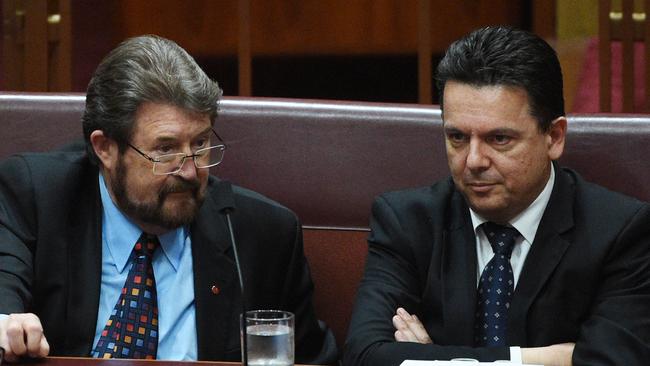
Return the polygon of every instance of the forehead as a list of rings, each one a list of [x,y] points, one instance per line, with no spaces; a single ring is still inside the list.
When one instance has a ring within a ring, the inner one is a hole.
[[[211,123],[209,116],[205,114],[194,113],[172,105],[149,102],[146,102],[138,107],[135,116],[132,136],[133,140],[145,140],[154,139],[160,137],[174,137],[180,139],[191,138],[198,134],[210,129]]]
[[[443,120],[446,128],[471,129],[515,128],[520,129],[537,128],[537,121],[530,113],[528,94],[523,88],[519,87],[501,85],[491,86],[475,86],[450,80],[445,86],[443,98]]]

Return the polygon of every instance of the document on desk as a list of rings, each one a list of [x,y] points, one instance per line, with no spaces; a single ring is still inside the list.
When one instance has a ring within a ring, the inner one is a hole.
[[[505,366],[544,366],[542,365],[524,364],[506,361],[488,362],[480,362],[472,360],[454,361],[432,361],[410,360],[406,360],[399,366],[465,366],[482,365]]]

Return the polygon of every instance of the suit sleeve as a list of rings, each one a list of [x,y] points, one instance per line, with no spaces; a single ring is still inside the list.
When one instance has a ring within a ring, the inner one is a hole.
[[[34,204],[30,173],[22,158],[13,157],[0,163],[0,314],[20,313],[28,311],[32,298],[30,290],[33,279],[33,254],[35,242],[33,231],[35,221],[33,211]]]
[[[421,296],[427,271],[416,264],[424,260],[428,262],[430,258],[418,258],[421,253],[413,250],[414,246],[424,246],[428,243],[412,243],[412,233],[401,224],[399,215],[384,198],[380,197],[373,204],[370,227],[371,231],[368,241],[369,249],[363,278],[358,290],[343,357],[343,364],[350,366],[365,365],[369,366],[398,365],[405,359],[444,360],[460,357],[468,357],[483,361],[510,360],[509,347],[485,348],[474,348],[467,346],[445,346],[433,344],[426,345],[408,342],[395,342],[394,337],[395,330],[392,324],[392,318],[398,307],[404,307],[407,311],[417,314],[422,320]]]
[[[650,359],[650,206],[643,205],[620,233],[610,251],[602,269],[599,289],[591,314],[582,325],[573,356],[573,364],[577,366],[584,365],[596,366],[601,365],[647,365]]]
[[[293,229],[295,234],[292,252],[283,289],[284,296],[289,302],[286,307],[295,314],[295,351],[296,363],[327,365],[335,363],[338,357],[338,352],[333,334],[324,322],[318,320],[315,313],[312,302],[314,289],[307,260],[304,256],[301,223],[296,219]]]

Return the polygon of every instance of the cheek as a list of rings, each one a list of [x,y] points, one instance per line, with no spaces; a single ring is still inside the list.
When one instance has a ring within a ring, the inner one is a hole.
[[[460,174],[464,170],[465,164],[465,159],[463,155],[454,150],[447,149],[447,158],[449,167],[452,174]]]
[[[127,190],[128,190],[138,197],[143,198],[148,198],[153,196],[157,196],[160,189],[164,184],[165,178],[163,177],[155,176],[152,174],[148,175],[144,174],[134,174],[127,178]]]
[[[535,178],[539,173],[542,160],[538,158],[536,159],[529,155],[522,154],[514,158],[505,159],[497,166],[499,167],[498,171],[504,179],[509,190],[515,192],[530,189],[530,184],[537,178]]]
[[[514,158],[509,156],[497,154],[491,157],[490,175],[496,179],[500,179],[508,189],[514,188],[521,179],[524,173],[526,164],[524,161],[525,159],[519,156]]]

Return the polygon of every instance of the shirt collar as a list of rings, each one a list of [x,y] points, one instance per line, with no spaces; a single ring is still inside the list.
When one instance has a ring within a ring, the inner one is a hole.
[[[551,169],[549,178],[543,190],[531,204],[519,214],[509,221],[509,224],[516,229],[517,229],[526,241],[532,244],[534,239],[542,217],[546,207],[550,199],[555,179],[555,168],[553,164],[551,164]],[[475,233],[476,233],[479,226],[488,220],[482,217],[470,208],[470,215]]]
[[[107,246],[110,255],[117,268],[120,272],[124,271],[135,243],[142,233],[142,230],[125,215],[114,203],[107,189],[103,175],[99,172],[99,184],[101,200],[103,209],[102,222],[102,240]],[[171,264],[175,270],[178,270],[183,247],[185,245],[189,230],[185,227],[180,227],[158,236],[164,255]]]

